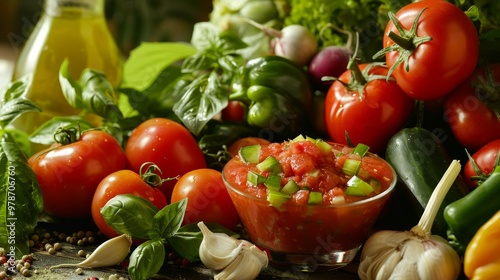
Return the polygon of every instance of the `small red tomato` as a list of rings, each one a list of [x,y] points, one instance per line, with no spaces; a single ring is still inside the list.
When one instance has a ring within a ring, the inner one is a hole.
[[[235,228],[239,223],[240,219],[235,207],[228,193],[222,178],[221,172],[213,169],[204,168],[191,171],[183,175],[177,182],[173,190],[171,201],[173,203],[181,200],[187,196],[188,200],[183,223],[186,224],[195,223],[200,221],[217,223],[231,230]]]
[[[491,141],[500,138],[500,121],[497,115],[500,111],[495,105],[498,101],[498,93],[494,92],[488,92],[488,89],[492,90],[496,88],[500,82],[500,64],[489,65],[487,70],[489,74],[485,74],[485,70],[481,67],[464,82],[457,87],[446,99],[444,105],[444,113],[452,131],[458,142],[470,152],[473,153]],[[486,104],[492,104],[491,108]],[[491,109],[495,108],[496,112]]]
[[[227,106],[221,111],[221,117],[223,121],[227,121],[240,122],[244,121],[246,111],[244,106],[238,101],[229,101]]]
[[[473,154],[472,158],[475,163],[480,171],[480,175],[475,171],[471,161],[469,159],[464,167],[463,176],[467,185],[471,189],[477,188],[477,180],[473,180],[472,177],[480,176],[479,181],[484,181],[492,172],[494,170],[500,148],[500,139],[496,139],[488,143]]]
[[[98,185],[103,178],[116,171],[126,168],[126,161],[125,156],[118,142],[108,133],[101,131],[94,130],[83,133],[78,141],[66,145],[56,144],[30,157],[28,162],[35,173],[43,195],[44,211],[51,215],[63,218],[75,218],[90,217],[91,211],[92,198]]]
[[[241,147],[248,146],[256,144],[262,145],[266,145],[270,143],[270,141],[263,138],[255,137],[246,137],[239,139],[234,142],[229,146],[228,151],[233,157],[237,155]]]
[[[142,123],[132,131],[125,148],[125,153],[128,163],[129,168],[138,173],[142,165],[147,162],[151,162],[158,166],[161,171],[161,175],[163,179],[178,177],[192,170],[206,167],[206,161],[204,155],[195,139],[187,128],[172,120],[163,118],[153,118]],[[171,195],[175,180],[171,180],[163,183],[160,189],[165,195],[168,200]]]
[[[383,151],[388,141],[404,124],[410,116],[414,107],[414,100],[406,95],[394,80],[376,79],[369,79],[374,75],[385,77],[388,72],[388,68],[377,65],[362,64],[359,67],[365,77],[365,81],[362,87],[354,81],[353,72],[349,69],[341,75],[338,80],[333,83],[327,94],[325,102],[325,121],[327,132],[333,141],[342,144],[347,144],[346,132],[354,145],[361,143],[368,145],[373,153],[379,153]]]
[[[130,170],[120,170],[109,175],[102,180],[98,186],[93,197],[92,204],[92,217],[96,225],[103,234],[110,238],[120,235],[115,230],[106,223],[100,212],[101,208],[112,198],[120,194],[132,194],[143,198],[149,201],[159,209],[161,209],[167,205],[167,200],[162,192],[158,189],[151,186],[143,180],[140,174],[138,174]]]

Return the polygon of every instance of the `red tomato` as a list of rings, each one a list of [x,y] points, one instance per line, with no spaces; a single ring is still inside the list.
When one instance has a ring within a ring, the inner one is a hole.
[[[147,184],[140,175],[130,170],[119,170],[109,175],[102,180],[98,186],[93,197],[91,211],[92,209],[92,217],[96,225],[102,233],[110,238],[120,235],[106,223],[100,212],[101,208],[111,199],[117,195],[122,194],[130,194],[142,197],[149,201],[159,209],[161,209],[167,205],[167,200],[162,192],[158,189]]]
[[[96,130],[83,133],[78,141],[65,145],[56,144],[30,157],[29,164],[35,173],[43,195],[44,208],[47,213],[56,217],[71,218],[90,217],[91,211],[92,198],[98,185],[104,177],[116,171],[126,168],[126,160],[123,152],[118,142],[109,134],[105,132]]]
[[[256,144],[262,145],[266,145],[270,143],[270,141],[263,138],[255,137],[246,137],[239,139],[232,143],[228,149],[228,151],[233,157],[237,155],[241,147],[248,146]]]
[[[480,90],[478,86],[480,82],[478,76],[482,80],[481,85],[485,88],[484,82],[493,89],[500,81],[500,64],[490,65],[492,81],[485,80],[485,75],[483,69],[478,69],[479,71],[471,76],[451,93],[447,98],[444,104],[444,110],[446,118],[449,123],[453,133],[460,144],[472,153],[476,151],[489,142],[500,137],[500,121],[493,110],[488,107],[485,102],[481,101],[478,97],[485,98],[488,103],[488,97],[497,98],[497,93],[488,96],[488,92]]]
[[[222,120],[227,121],[241,122],[245,119],[245,115],[246,111],[244,106],[238,101],[229,101],[227,106],[221,111],[221,116]]]
[[[409,32],[419,12],[423,11],[417,22],[416,31],[416,36],[409,36],[414,43],[417,38],[428,36],[432,39],[417,45],[412,43],[407,47],[415,49],[409,52],[404,48],[387,52],[385,57],[387,66],[390,68],[397,64],[398,60],[405,53],[409,54],[407,72],[404,61],[394,69],[393,75],[400,87],[411,97],[421,100],[430,100],[445,96],[473,72],[478,59],[479,47],[478,33],[474,25],[464,12],[454,5],[444,0],[425,0],[411,3],[400,9],[395,16],[403,28]],[[385,49],[396,43],[388,36],[389,32],[400,34],[393,22],[389,21],[384,34],[383,45]]]
[[[470,178],[476,176],[482,176],[481,180],[485,180],[490,173],[494,170],[500,148],[500,139],[495,139],[484,146],[472,155],[472,159],[480,170],[480,175],[475,170],[470,159],[464,167],[463,176],[467,185],[470,189],[474,189],[477,185],[477,181]]]
[[[175,121],[163,118],[153,118],[142,123],[132,131],[125,148],[125,154],[127,158],[129,168],[138,173],[143,163],[147,162],[151,162],[157,165],[161,171],[162,178],[173,178],[184,174],[192,170],[206,167],[206,161],[203,153],[199,147],[197,142],[190,132],[183,126]],[[175,180],[164,182],[160,189],[168,200],[171,195],[173,186],[175,185]]]
[[[331,139],[335,142],[343,144],[347,144],[346,137],[346,132],[354,145],[361,143],[370,146],[370,151],[377,153],[382,152],[391,136],[401,128],[411,114],[414,106],[414,100],[407,96],[393,80],[388,82],[384,79],[375,79],[367,82],[364,88],[362,100],[358,89],[351,91],[343,84],[348,84],[351,79],[351,72],[349,69],[339,77],[339,80],[334,82],[328,91],[325,102],[325,120],[326,128]],[[369,71],[368,75],[387,75],[388,69],[384,67],[375,65]],[[367,64],[362,64],[359,69],[364,70],[367,66]]]
[[[171,201],[173,203],[181,200],[187,196],[188,200],[183,223],[185,224],[195,223],[200,221],[217,223],[231,230],[235,228],[240,222],[239,216],[224,184],[221,172],[213,169],[204,168],[191,171],[183,175],[177,182],[173,190]]]

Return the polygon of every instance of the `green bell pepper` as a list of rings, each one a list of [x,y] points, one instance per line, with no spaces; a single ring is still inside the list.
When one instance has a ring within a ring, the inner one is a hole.
[[[487,179],[474,190],[462,198],[447,205],[444,211],[444,218],[449,227],[448,236],[450,243],[457,251],[463,253],[472,238],[479,228],[497,212],[500,210],[500,203],[497,201],[500,196],[500,166],[497,166]]]
[[[283,57],[270,55],[257,58],[250,60],[236,77],[233,82],[232,87],[236,92],[230,96],[230,100],[240,100],[248,106],[247,115],[247,121],[250,125],[261,128],[269,129],[274,133],[283,137],[292,137],[310,128],[307,125],[310,119],[313,103],[313,96],[311,87],[306,73],[289,60]]]

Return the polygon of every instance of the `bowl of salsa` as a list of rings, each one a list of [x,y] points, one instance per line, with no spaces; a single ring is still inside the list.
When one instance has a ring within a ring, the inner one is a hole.
[[[223,167],[223,179],[233,202],[240,216],[244,229],[250,240],[268,252],[270,263],[279,266],[287,266],[296,271],[312,271],[339,268],[352,262],[362,244],[366,239],[396,184],[396,174],[393,168],[384,160],[375,154],[369,152],[369,147],[362,144],[353,147],[298,135],[295,139],[277,143],[242,147],[237,155]]]

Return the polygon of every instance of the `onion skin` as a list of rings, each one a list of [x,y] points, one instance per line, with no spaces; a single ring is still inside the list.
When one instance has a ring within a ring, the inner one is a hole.
[[[332,45],[324,48],[317,52],[309,64],[308,70],[314,85],[317,89],[326,92],[334,81],[322,81],[322,77],[326,76],[338,78],[343,72],[347,71],[347,65],[350,59],[351,51],[347,47],[341,46],[336,46]]]

